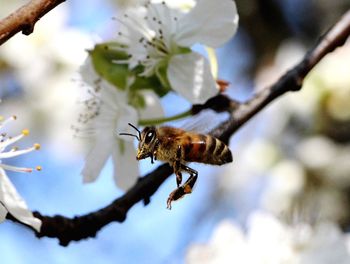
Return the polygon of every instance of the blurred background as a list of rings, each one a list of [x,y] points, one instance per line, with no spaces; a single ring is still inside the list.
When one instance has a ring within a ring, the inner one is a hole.
[[[213,243],[213,233],[219,241],[216,230],[226,221],[241,229],[242,235],[248,229],[247,222],[253,213],[261,210],[272,214],[286,223],[328,221],[337,225],[343,232],[349,230],[350,216],[350,42],[330,54],[309,74],[301,91],[287,94],[270,105],[250,121],[231,138],[230,146],[234,157],[233,164],[217,167],[193,164],[193,168],[199,171],[199,178],[193,194],[175,203],[171,211],[166,210],[166,198],[176,185],[174,176],[170,177],[151,198],[151,202],[146,208],[140,202],[130,210],[126,222],[110,224],[98,233],[96,238],[72,243],[66,248],[59,246],[56,239],[47,238],[37,239],[31,231],[9,221],[0,224],[0,254],[3,263],[87,263],[106,263],[195,263],[208,254]],[[38,141],[42,147],[40,151],[11,160],[13,165],[30,166],[42,165],[43,171],[30,174],[9,173],[10,178],[31,209],[47,215],[61,214],[69,217],[87,213],[105,206],[123,193],[115,185],[112,178],[112,166],[110,161],[95,183],[83,185],[80,173],[86,152],[84,142],[74,137],[71,128],[76,122],[79,93],[79,67],[87,56],[86,50],[92,48],[94,44],[117,36],[116,23],[112,18],[117,14],[120,1],[96,0],[83,1],[71,0],[60,5],[46,15],[36,24],[34,33],[29,36],[17,35],[0,47],[0,112],[2,116],[18,115],[18,120],[7,131],[14,134],[27,127],[32,133],[23,143],[26,147]],[[219,77],[232,83],[226,93],[233,98],[243,101],[276,80],[289,68],[299,61],[320,36],[350,8],[348,0],[326,1],[296,0],[236,0],[240,20],[238,32],[232,40],[217,51],[219,63]],[[179,104],[186,110],[190,104],[172,93],[161,99],[167,116],[179,113]],[[1,0],[0,17],[3,18],[26,2],[17,0]],[[142,176],[157,167],[146,160],[140,163]],[[345,238],[345,243],[350,253],[350,240]]]

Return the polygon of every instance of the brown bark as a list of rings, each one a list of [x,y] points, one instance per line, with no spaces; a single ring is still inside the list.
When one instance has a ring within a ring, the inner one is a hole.
[[[16,34],[21,31],[23,34],[28,35],[32,33],[35,25],[38,20],[47,13],[65,0],[33,0],[31,1],[0,21],[0,46],[4,43],[9,39]]]

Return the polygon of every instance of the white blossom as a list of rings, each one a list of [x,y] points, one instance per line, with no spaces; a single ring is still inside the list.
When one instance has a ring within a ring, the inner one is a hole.
[[[31,147],[26,149],[19,149],[16,147],[8,148],[12,145],[17,142],[30,132],[26,129],[19,135],[12,137],[8,136],[5,132],[1,131],[0,140],[0,221],[3,221],[8,213],[10,213],[14,217],[21,222],[31,226],[36,230],[40,232],[41,221],[33,216],[33,214],[29,211],[25,202],[18,193],[6,174],[5,170],[9,170],[19,172],[32,172],[33,168],[18,167],[10,165],[4,162],[5,159],[14,157],[25,154],[40,148],[40,144],[35,144]],[[5,119],[0,116],[0,130],[5,125],[11,121],[13,121],[17,118],[15,116]],[[38,165],[37,170],[42,169]]]
[[[129,59],[125,61],[116,61],[116,63],[128,63],[131,69],[140,64],[144,66],[143,76],[150,76],[156,74],[160,79],[164,79],[162,71],[166,68],[166,75],[172,89],[193,103],[202,103],[219,92],[215,81],[211,73],[208,61],[200,54],[189,49],[197,43],[215,48],[223,44],[231,38],[236,31],[238,23],[238,16],[234,1],[230,0],[213,1],[209,0],[201,0],[188,12],[174,8],[170,8],[166,2],[158,3],[148,3],[143,7],[129,9],[127,13],[117,18],[122,26],[117,40],[127,46],[125,50],[129,55]]]
[[[62,5],[50,11],[50,16],[43,16],[35,26],[35,33],[28,37],[22,34],[16,34],[6,44],[1,46],[0,53],[0,60],[7,66],[1,69],[1,74],[10,79],[9,83],[1,82],[0,93],[6,96],[6,91],[16,90],[21,96],[14,96],[9,100],[4,100],[2,105],[6,112],[15,113],[21,117],[21,125],[27,127],[34,123],[40,126],[40,136],[48,138],[45,148],[52,152],[52,159],[70,161],[80,154],[81,150],[72,137],[70,126],[75,120],[72,114],[76,106],[77,91],[76,86],[77,70],[87,56],[86,49],[93,46],[93,36],[75,27],[69,21],[69,5]],[[2,1],[0,10],[4,8],[8,3],[16,1]],[[19,56],[19,51],[23,52],[24,56]],[[70,152],[65,146],[70,145]]]
[[[81,127],[74,127],[78,136],[86,136],[93,141],[92,146],[86,158],[84,167],[82,173],[84,182],[92,182],[96,180],[109,157],[112,157],[114,169],[114,178],[117,186],[125,190],[131,187],[136,181],[139,174],[138,165],[136,158],[136,151],[133,142],[133,137],[120,136],[119,133],[124,132],[135,134],[136,131],[131,128],[128,123],[138,125],[139,115],[136,108],[128,104],[128,92],[120,90],[105,80],[98,76],[93,67],[91,60],[89,58],[83,66],[81,71],[84,82],[88,85],[88,89],[89,99],[84,101],[85,109],[84,113],[80,115],[79,120]],[[145,111],[142,116],[146,118],[162,117],[163,113],[158,97],[151,91],[144,91],[139,93],[144,97],[146,106]]]
[[[301,264],[316,263],[320,264],[337,263],[343,264],[349,263],[350,259],[346,246],[346,237],[335,224],[328,222],[320,222],[313,226],[306,223],[299,223],[295,225],[287,225],[275,217],[269,214],[261,212],[256,212],[251,215],[246,233],[238,225],[226,220],[219,224],[208,244],[191,246],[187,255],[187,263],[234,263],[257,264]]]

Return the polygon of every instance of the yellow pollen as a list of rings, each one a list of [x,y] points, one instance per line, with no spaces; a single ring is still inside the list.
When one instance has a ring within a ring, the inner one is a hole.
[[[36,170],[39,171],[43,170],[42,169],[42,167],[40,166],[36,166]]]
[[[4,119],[4,117],[0,115],[0,121],[3,121]]]
[[[24,129],[23,128],[22,133],[24,136],[28,136],[29,134],[29,130],[28,129]]]
[[[13,151],[17,151],[19,148],[16,146],[12,148]]]
[[[18,118],[16,117],[18,116],[14,115],[11,117],[15,120]]]
[[[41,145],[37,143],[35,143],[34,146],[35,150],[39,150],[41,147]]]
[[[188,185],[187,185],[185,186],[184,187],[184,192],[187,194],[192,192],[192,188]]]

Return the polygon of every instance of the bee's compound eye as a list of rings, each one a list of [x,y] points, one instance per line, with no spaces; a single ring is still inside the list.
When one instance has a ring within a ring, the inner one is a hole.
[[[154,136],[154,131],[151,131],[147,133],[145,139],[145,143],[148,143],[146,144],[150,143]]]

